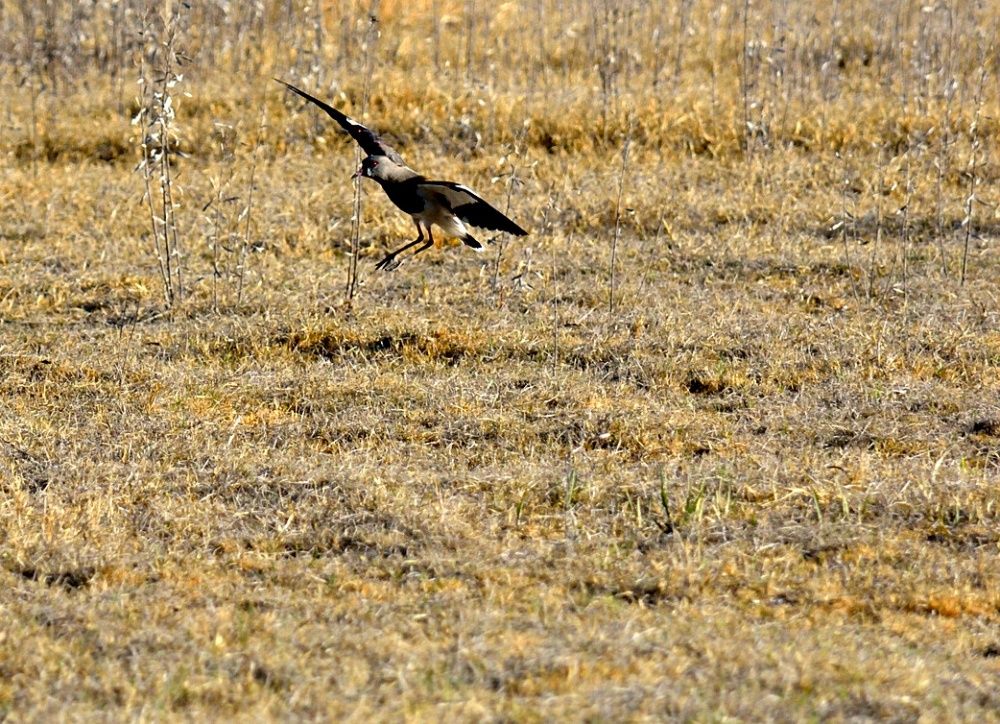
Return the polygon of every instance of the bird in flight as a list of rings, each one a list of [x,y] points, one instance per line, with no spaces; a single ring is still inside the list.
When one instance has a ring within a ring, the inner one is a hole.
[[[326,103],[279,79],[275,79],[291,91],[322,109],[353,137],[367,155],[352,178],[366,177],[378,182],[390,200],[400,209],[411,216],[418,230],[418,238],[390,253],[375,266],[386,271],[394,270],[401,262],[397,258],[400,253],[421,244],[411,256],[415,256],[434,245],[432,226],[436,225],[446,234],[477,250],[484,249],[483,244],[470,234],[468,226],[520,236],[528,235],[526,231],[467,187],[453,182],[430,180],[408,167],[400,155],[377,134]]]

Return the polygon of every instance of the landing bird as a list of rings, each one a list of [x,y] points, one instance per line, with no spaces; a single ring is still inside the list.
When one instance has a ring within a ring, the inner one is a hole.
[[[413,219],[418,231],[417,239],[390,253],[375,266],[379,269],[394,270],[401,262],[396,259],[399,253],[423,243],[411,256],[415,256],[434,245],[431,227],[435,224],[448,235],[460,239],[464,244],[481,251],[484,246],[468,232],[467,226],[525,236],[527,232],[467,187],[453,182],[429,180],[407,166],[400,155],[374,132],[334,108],[299,89],[279,79],[274,79],[293,92],[321,108],[355,139],[367,156],[351,178],[366,177],[378,182],[390,200]]]

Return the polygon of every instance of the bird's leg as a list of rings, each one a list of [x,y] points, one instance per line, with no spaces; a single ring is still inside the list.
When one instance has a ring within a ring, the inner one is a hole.
[[[429,225],[427,229],[428,240],[410,256],[415,257],[416,255],[429,248],[434,244],[431,228]]]
[[[385,258],[376,264],[376,268],[382,270],[391,271],[398,267],[400,262],[395,259],[400,253],[424,241],[423,230],[418,220],[414,220],[418,230],[418,237],[417,239],[386,255]],[[433,240],[424,244],[414,255],[425,249],[433,243]],[[428,236],[430,232],[428,228]]]

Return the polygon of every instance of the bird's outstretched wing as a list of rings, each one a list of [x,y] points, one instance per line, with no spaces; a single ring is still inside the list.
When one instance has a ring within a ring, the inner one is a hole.
[[[329,105],[296,87],[282,80],[276,78],[274,79],[296,94],[316,105],[323,110],[353,137],[367,155],[381,155],[389,158],[400,165],[405,165],[400,155],[379,136],[371,130]]]
[[[509,233],[518,236],[524,236],[529,233],[522,228],[466,186],[456,183],[441,181],[422,181],[418,187],[418,193],[426,198],[435,197],[444,202],[451,212],[465,223],[478,228]]]

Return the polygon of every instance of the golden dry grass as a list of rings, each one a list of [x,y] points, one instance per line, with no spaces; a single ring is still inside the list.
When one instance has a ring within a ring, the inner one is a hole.
[[[162,30],[129,3],[1,3],[0,153],[0,715],[19,720],[122,719],[785,720],[995,721],[1000,718],[1000,337],[998,316],[996,3],[750,4],[692,3],[517,2],[489,5],[383,2],[367,114],[417,169],[476,187],[533,232],[506,245],[495,290],[496,244],[480,256],[458,246],[434,250],[386,275],[371,264],[412,232],[410,222],[367,186],[361,222],[361,290],[344,304],[354,148],[319,112],[292,99],[270,77],[285,77],[362,116],[367,5],[199,4],[180,18],[178,47],[191,57],[176,88],[178,157],[173,167],[185,297],[167,308],[138,163],[139,54],[155,69]],[[615,309],[609,309],[611,245],[619,221]],[[629,146],[621,219],[615,217],[626,140]],[[240,300],[240,250],[249,239]]]

